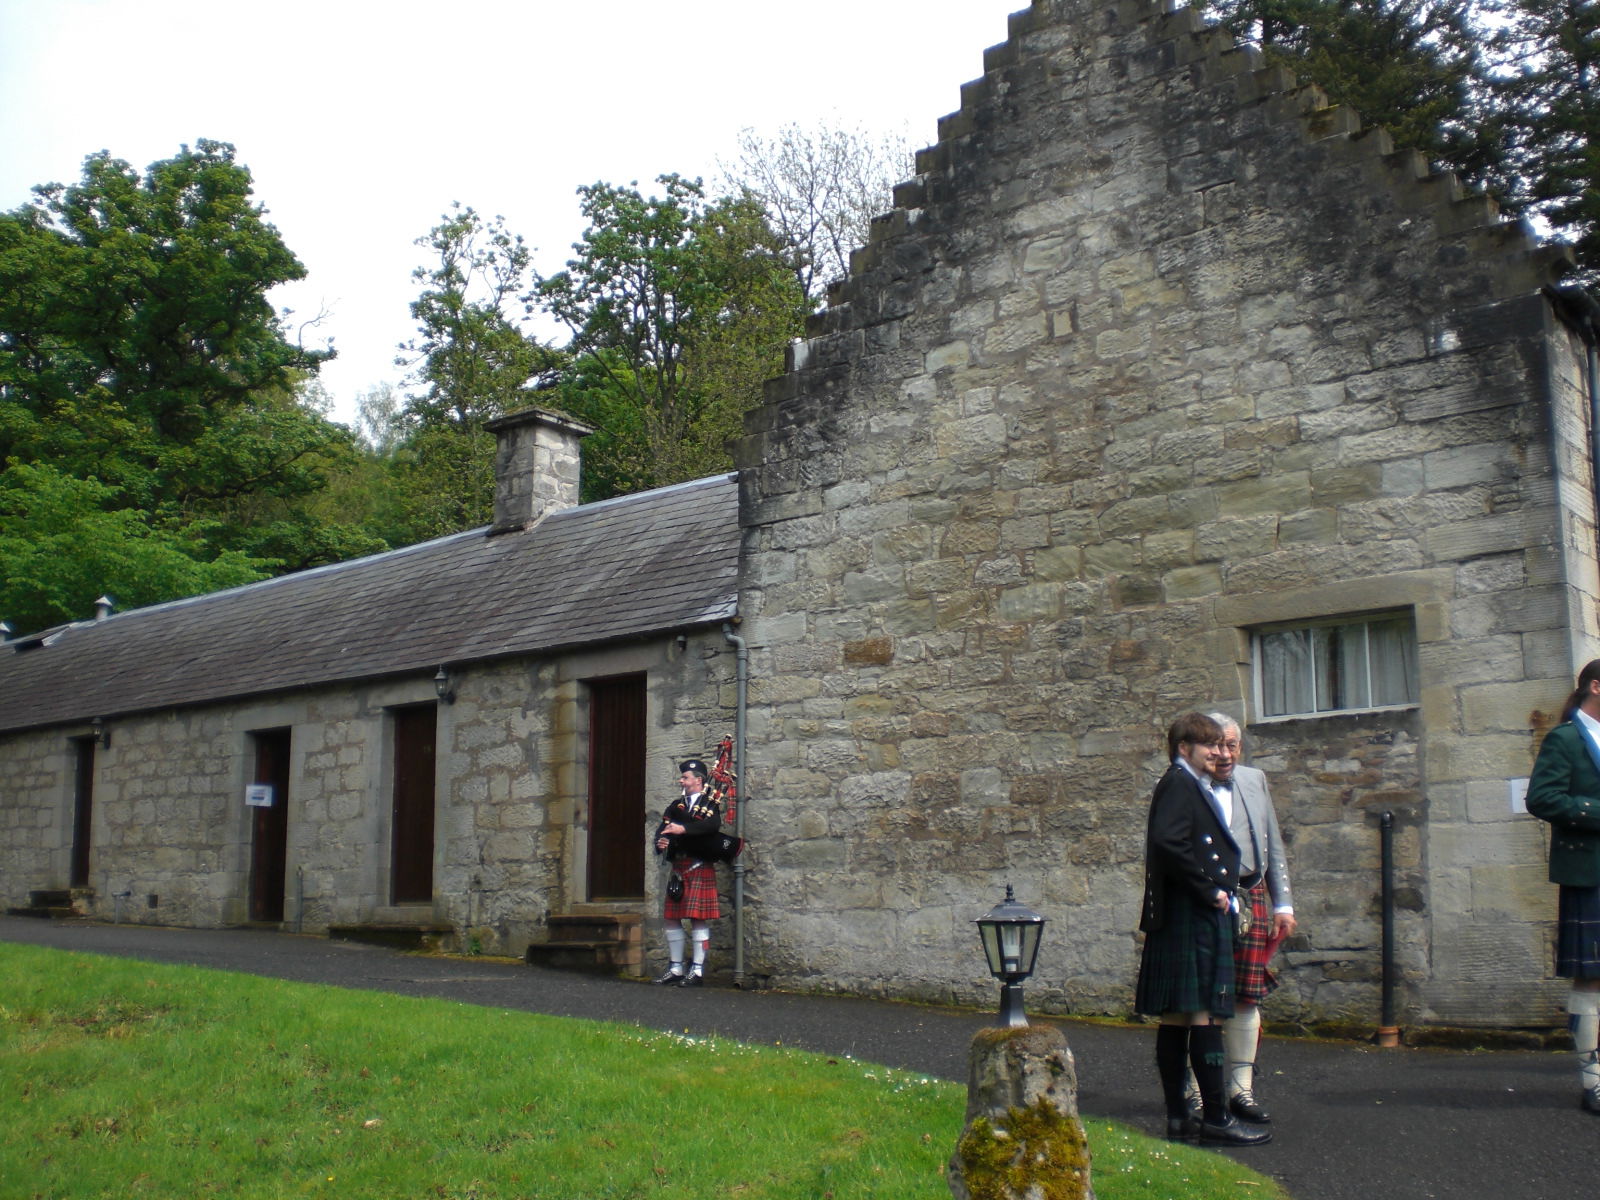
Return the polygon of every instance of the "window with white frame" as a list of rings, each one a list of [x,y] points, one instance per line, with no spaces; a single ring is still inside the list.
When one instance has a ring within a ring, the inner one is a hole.
[[[1253,634],[1257,694],[1262,717],[1294,716],[1412,705],[1418,701],[1416,633],[1412,616],[1408,611],[1357,618],[1350,617],[1261,629]]]

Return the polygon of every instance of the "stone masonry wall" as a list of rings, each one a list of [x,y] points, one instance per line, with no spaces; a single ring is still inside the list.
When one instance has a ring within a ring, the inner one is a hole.
[[[1403,1020],[1522,1024],[1550,1019],[1553,990],[1538,932],[1551,898],[1501,884],[1542,861],[1535,827],[1495,807],[1532,760],[1529,713],[1557,705],[1594,630],[1593,502],[1575,380],[1541,289],[1564,261],[1358,120],[1184,11],[1141,3],[1041,0],[1013,22],[885,217],[757,410],[737,451],[749,545],[740,604],[752,650],[751,765],[761,776],[751,950],[761,972],[788,985],[986,1001],[993,996],[971,925],[1010,883],[1051,921],[1029,1002],[1078,1011],[1124,1011],[1132,998],[1146,803],[1163,764],[1162,729],[1182,709],[1223,707],[1246,718],[1247,752],[1270,773],[1291,853],[1302,925],[1268,1009],[1280,1016],[1377,1020],[1379,814],[1397,816]],[[1306,720],[1259,720],[1249,635],[1266,624],[1391,610],[1413,615],[1422,694],[1414,707]]]
[[[686,754],[706,754],[732,726],[733,654],[719,632],[693,634],[682,648],[667,641],[538,661],[518,660],[456,668],[456,701],[437,707],[435,898],[431,905],[390,906],[389,817],[393,796],[391,708],[432,702],[433,680],[420,678],[118,719],[110,723],[112,744],[96,753],[89,894],[80,903],[94,916],[201,928],[247,921],[252,825],[243,790],[254,774],[254,731],[291,729],[285,923],[315,932],[334,924],[429,920],[449,921],[461,947],[519,955],[530,940],[544,940],[547,917],[586,903],[587,757],[586,679],[633,672],[647,675],[647,816],[639,831],[640,856],[647,862],[647,836],[674,789],[677,761]],[[88,728],[13,735],[0,742],[6,780],[0,787],[0,904],[23,905],[31,890],[66,888],[70,872],[75,761],[72,738],[87,736]],[[630,907],[659,914],[656,875],[646,872],[648,899]]]

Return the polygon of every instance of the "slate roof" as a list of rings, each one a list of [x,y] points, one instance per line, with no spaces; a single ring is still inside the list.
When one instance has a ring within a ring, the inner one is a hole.
[[[552,513],[530,530],[489,536],[480,529],[345,563],[67,626],[48,639],[21,639],[0,650],[0,731],[17,730],[412,672],[512,655],[535,654],[643,636],[728,620],[736,611],[739,536],[736,476],[729,474]]]

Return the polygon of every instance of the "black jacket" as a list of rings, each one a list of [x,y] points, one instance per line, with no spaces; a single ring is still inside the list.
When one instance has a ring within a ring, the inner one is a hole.
[[[669,861],[682,858],[712,860],[722,857],[721,840],[717,835],[721,822],[721,806],[709,792],[703,792],[692,801],[686,795],[676,800],[665,810],[652,841],[652,847],[660,839],[667,824],[676,823],[684,826],[683,834],[668,835],[669,845],[665,851],[657,850],[658,854],[665,854]]]
[[[1152,798],[1147,829],[1146,883],[1139,929],[1148,932],[1163,927],[1168,899],[1182,893],[1199,908],[1212,908],[1218,888],[1231,894],[1238,885],[1240,850],[1213,803],[1190,772],[1174,762],[1157,784]]]

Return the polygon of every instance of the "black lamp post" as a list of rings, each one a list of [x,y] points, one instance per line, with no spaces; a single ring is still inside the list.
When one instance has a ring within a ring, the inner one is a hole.
[[[990,971],[1003,985],[997,1025],[1015,1027],[1028,1025],[1023,1008],[1023,981],[1033,973],[1045,918],[1015,900],[1012,886],[1008,882],[1004,900],[976,921]]]

